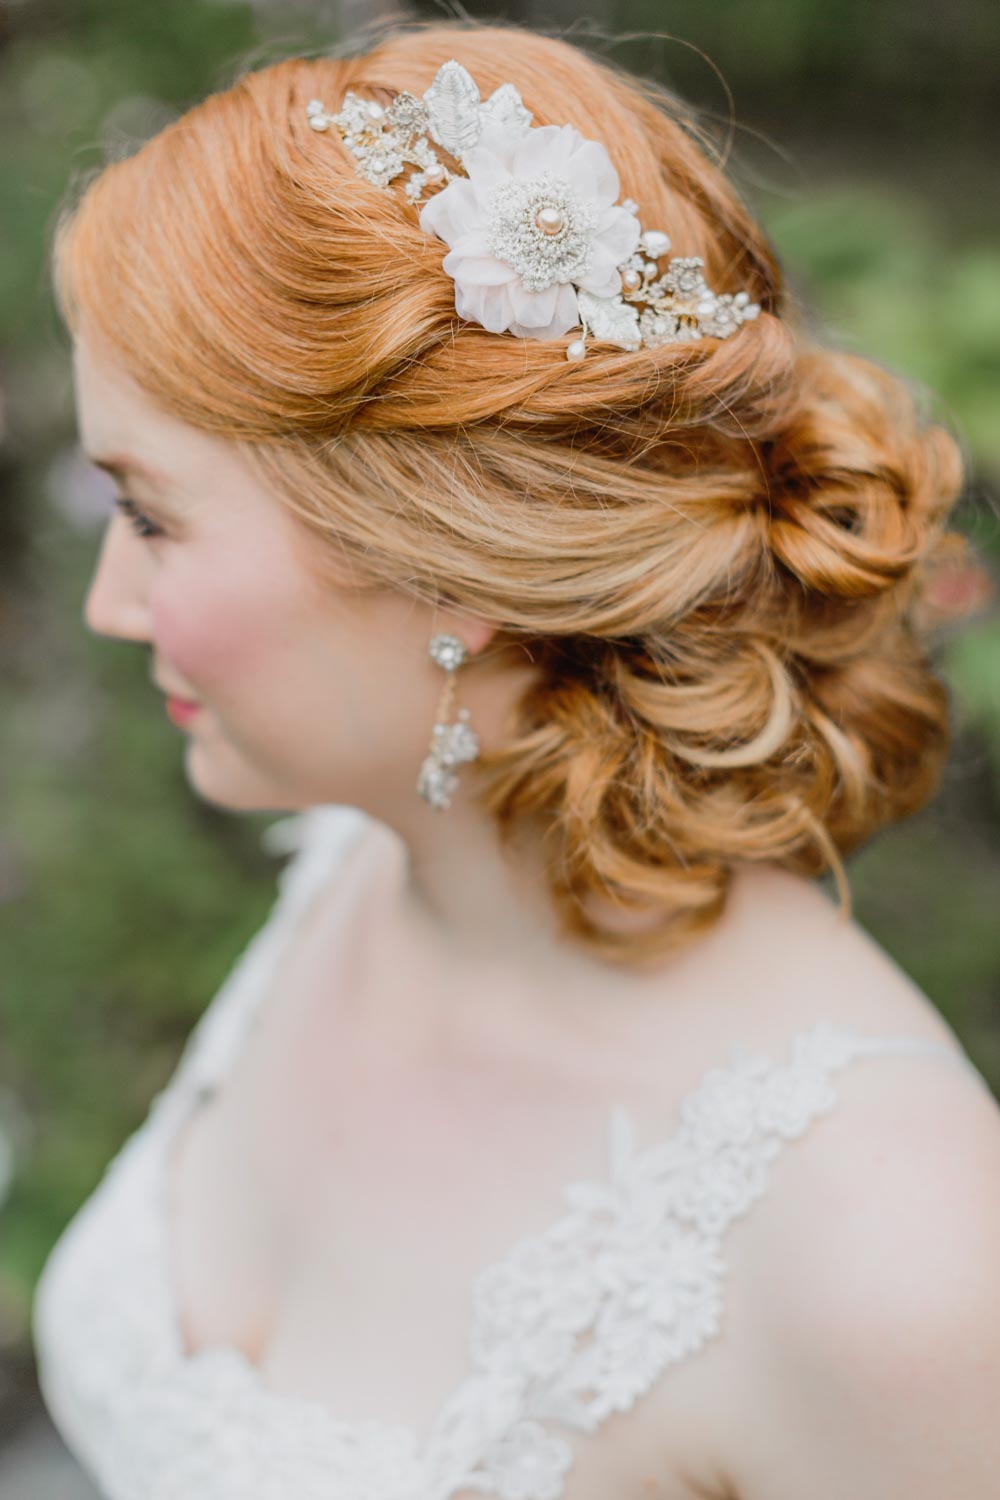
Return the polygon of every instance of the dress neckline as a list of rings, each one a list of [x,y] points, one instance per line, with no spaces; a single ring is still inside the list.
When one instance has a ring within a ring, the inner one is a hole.
[[[171,1361],[181,1370],[220,1358],[243,1367],[264,1396],[315,1405],[330,1414],[323,1403],[281,1392],[269,1386],[259,1366],[238,1346],[224,1343],[203,1345],[193,1351],[186,1348],[175,1261],[171,1253],[170,1210],[176,1151],[182,1133],[222,1086],[243,1052],[253,1025],[282,966],[305,923],[316,910],[331,874],[343,879],[364,844],[367,829],[363,826],[345,855],[341,847],[341,831],[331,817],[330,832],[338,837],[317,836],[310,847],[296,854],[277,878],[284,887],[280,909],[268,924],[272,940],[255,970],[251,964],[240,973],[233,993],[226,997],[236,1029],[225,1028],[223,1052],[210,1057],[207,1078],[198,1076],[199,1053],[196,1045],[187,1070],[185,1058],[157,1101],[158,1131],[153,1186],[155,1210],[153,1227],[158,1284],[161,1288]],[[279,833],[268,842],[273,852],[290,852],[282,842],[287,828],[294,823],[308,830],[310,818],[321,836],[324,831],[323,819],[340,810],[323,806],[281,821],[269,831]]]
[[[968,1064],[962,1052],[923,1038],[878,1038],[823,1020],[793,1034],[788,1059],[779,1060],[739,1043],[730,1044],[730,1062],[709,1066],[677,1103],[671,1133],[641,1147],[632,1113],[622,1102],[611,1106],[606,1116],[608,1178],[563,1183],[564,1212],[539,1230],[529,1231],[475,1275],[469,1293],[466,1372],[437,1407],[423,1439],[419,1428],[408,1424],[338,1419],[324,1401],[272,1388],[259,1366],[238,1346],[221,1343],[186,1349],[177,1286],[170,1251],[169,1203],[174,1146],[184,1126],[220,1085],[241,1052],[248,1029],[296,935],[334,869],[340,876],[354,861],[342,856],[343,832],[332,818],[328,830],[322,823],[314,846],[305,851],[306,867],[281,873],[295,879],[261,962],[240,975],[229,999],[239,1022],[209,1083],[182,1064],[157,1103],[158,1129],[152,1179],[153,1208],[149,1249],[155,1296],[162,1304],[160,1366],[181,1380],[209,1369],[235,1379],[257,1404],[270,1411],[305,1413],[333,1439],[379,1434],[423,1474],[436,1477],[435,1497],[445,1500],[460,1486],[442,1487],[442,1475],[455,1472],[454,1449],[484,1441],[466,1431],[468,1410],[488,1404],[498,1432],[517,1420],[526,1384],[522,1376],[495,1359],[475,1359],[477,1295],[510,1281],[519,1268],[537,1261],[539,1248],[565,1243],[589,1215],[608,1219],[633,1197],[649,1206],[649,1195],[663,1175],[690,1164],[692,1129],[710,1150],[719,1126],[729,1129],[742,1101],[741,1086],[774,1075],[789,1097],[777,1097],[773,1129],[789,1141],[802,1132],[808,1119],[833,1105],[828,1073],[861,1053],[891,1050],[942,1053]],[[720,1331],[724,1266],[720,1248],[723,1232],[765,1188],[767,1160],[777,1154],[777,1145],[768,1141],[759,1173],[750,1172],[742,1199],[712,1205],[687,1249],[695,1254],[679,1272],[698,1284],[684,1339],[659,1361],[672,1364]],[[649,1364],[641,1382],[623,1393],[611,1393],[604,1402],[554,1404],[549,1416],[580,1430],[591,1431],[613,1410],[626,1411],[660,1372]],[[537,1422],[520,1422],[522,1429],[536,1429],[555,1474],[568,1470],[573,1456],[564,1440],[547,1436]],[[581,1290],[578,1311],[562,1314],[569,1343],[594,1322]],[[474,1463],[461,1481],[476,1483]],[[352,857],[365,840],[361,836],[348,851]],[[722,1100],[724,1121],[712,1108]],[[752,1132],[747,1115],[746,1141]]]
[[[304,817],[315,819],[316,836],[304,856],[311,862],[299,871],[291,863],[281,875],[294,881],[272,942],[256,971],[247,972],[231,997],[238,1020],[236,1035],[229,1033],[222,1066],[216,1059],[211,1082],[187,1077],[182,1067],[164,1092],[152,1183],[154,1204],[151,1251],[164,1317],[161,1325],[167,1336],[166,1357],[174,1371],[183,1376],[211,1365],[228,1366],[257,1399],[276,1409],[292,1406],[309,1411],[333,1432],[343,1433],[358,1427],[379,1428],[404,1440],[416,1461],[427,1461],[437,1433],[447,1428],[447,1415],[463,1391],[481,1382],[471,1365],[441,1401],[429,1422],[427,1441],[421,1444],[417,1425],[367,1420],[363,1423],[340,1420],[324,1401],[271,1387],[261,1367],[237,1345],[219,1342],[189,1350],[185,1345],[175,1261],[171,1254],[170,1201],[175,1148],[185,1127],[216,1092],[241,1055],[253,1024],[302,926],[315,911],[331,875],[342,878],[365,842],[365,828],[344,856],[333,808],[311,809]],[[625,1105],[615,1102],[606,1113],[604,1131],[611,1163],[620,1157],[625,1141],[635,1142],[635,1125]],[[517,1238],[499,1259],[488,1262],[474,1276],[472,1286],[500,1273],[518,1252],[541,1237],[537,1229]],[[562,1191],[567,1200],[593,1186],[581,1179],[564,1182]],[[541,1229],[551,1230],[552,1218]],[[280,837],[272,845],[282,850]]]

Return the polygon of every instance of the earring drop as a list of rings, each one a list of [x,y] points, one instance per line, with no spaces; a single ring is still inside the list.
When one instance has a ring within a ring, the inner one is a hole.
[[[469,713],[467,709],[459,709],[455,721],[448,723],[454,700],[456,670],[468,658],[465,644],[452,634],[435,634],[428,645],[429,656],[446,671],[447,677],[438,706],[429,753],[422,764],[416,786],[417,792],[435,808],[448,808],[458,779],[454,768],[458,763],[475,761],[479,754],[479,738],[468,723]]]

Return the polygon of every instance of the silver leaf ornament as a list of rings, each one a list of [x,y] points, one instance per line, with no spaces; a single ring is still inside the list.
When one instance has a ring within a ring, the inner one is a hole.
[[[578,293],[578,305],[581,316],[594,338],[613,343],[624,349],[635,350],[641,347],[641,338],[638,313],[635,307],[624,302],[620,295],[604,299],[582,289]]]
[[[498,87],[480,107],[481,123],[499,127],[510,139],[525,135],[530,128],[533,115],[524,105],[517,89],[513,84],[505,83]]]
[[[433,139],[452,155],[459,159],[477,143],[481,132],[480,97],[478,88],[468,71],[454,59],[443,64],[423,98],[428,114],[429,130]]]

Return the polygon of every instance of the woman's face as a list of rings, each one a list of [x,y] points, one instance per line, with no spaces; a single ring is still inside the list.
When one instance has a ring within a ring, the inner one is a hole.
[[[321,583],[306,565],[302,549],[318,545],[253,475],[232,444],[198,430],[157,407],[97,343],[80,337],[74,348],[79,431],[86,454],[114,471],[119,495],[132,502],[132,515],[119,512],[109,521],[85,605],[85,620],[93,632],[150,647],[152,679],[161,692],[197,703],[197,712],[185,725],[188,778],[203,797],[222,806],[246,809],[292,809],[333,802],[357,804],[391,820],[394,806],[412,809],[416,776],[426,751],[444,675],[427,655],[427,643],[435,630],[455,630],[475,654],[493,634],[487,623],[438,611],[393,592]]]

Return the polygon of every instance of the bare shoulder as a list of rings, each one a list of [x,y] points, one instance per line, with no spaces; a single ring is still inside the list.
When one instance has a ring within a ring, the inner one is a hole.
[[[772,1309],[796,1327],[846,1301],[838,1312],[864,1320],[869,1310],[904,1306],[911,1290],[930,1315],[930,1284],[948,1267],[948,1257],[970,1251],[1000,1229],[1000,1106],[964,1051],[961,1042],[931,1000],[855,920],[844,922],[833,903],[818,889],[778,871],[769,893],[760,888],[746,906],[758,936],[772,936],[789,963],[793,980],[770,958],[772,996],[756,999],[751,1030],[775,1057],[785,1057],[791,1037],[818,1021],[829,1020],[875,1038],[908,1038],[931,1043],[936,1050],[874,1053],[854,1058],[832,1078],[835,1102],[784,1155],[763,1218],[761,1276],[767,1280]],[[785,947],[766,916],[767,901],[795,909]]]
[[[995,1417],[1000,1392],[1000,1112],[987,1091],[948,1067],[917,1059],[866,1065],[842,1085],[839,1109],[802,1140],[802,1150],[769,1200],[750,1276],[755,1292],[751,1307],[754,1372],[744,1369],[752,1406],[740,1431],[727,1433],[727,1466],[741,1496],[767,1495],[768,1500],[841,1500],[937,1500],[946,1494],[981,1500],[994,1496],[1000,1465],[1000,1436]]]
[[[744,989],[753,1024],[779,1041],[783,1034],[823,1017],[873,1033],[906,1034],[951,1044],[960,1050],[959,1040],[928,996],[866,929],[858,916],[846,917],[818,883],[769,865],[742,870],[734,882],[729,909],[720,935],[722,948],[752,977]]]
[[[885,1054],[857,1058],[835,1076],[836,1102],[774,1163],[768,1198],[739,1232],[733,1291],[748,1403],[724,1436],[724,1462],[741,1496],[799,1499],[928,1500],[952,1493],[979,1500],[995,1493],[1000,1451],[994,1413],[1000,1396],[1000,1109],[982,1078],[962,1061],[962,1046],[928,998],[856,922],[845,923],[820,890],[776,872],[740,893],[743,915],[758,922],[757,933],[777,940],[776,909],[791,917],[787,951],[812,981],[803,999],[778,978],[770,1005],[760,1002],[759,1025],[775,1039],[823,1017],[881,1036],[911,1036],[935,1041],[953,1055]]]

